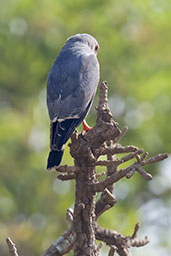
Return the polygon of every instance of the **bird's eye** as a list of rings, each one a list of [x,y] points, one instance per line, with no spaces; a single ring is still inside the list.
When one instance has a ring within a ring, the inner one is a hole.
[[[96,45],[94,50],[95,50],[96,53],[98,50],[98,45]]]

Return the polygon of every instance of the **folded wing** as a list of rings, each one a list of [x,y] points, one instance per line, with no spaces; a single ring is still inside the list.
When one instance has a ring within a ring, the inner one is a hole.
[[[49,169],[59,165],[62,158],[63,150],[63,146],[67,141],[74,131],[77,126],[81,123],[87,114],[91,106],[95,93],[99,79],[99,66],[95,55],[92,54],[78,57],[74,57],[70,55],[70,59],[61,59],[61,55],[57,58],[50,72],[48,77],[47,88],[47,101],[50,119],[51,119],[51,136],[50,145],[51,151],[49,155],[47,168]]]

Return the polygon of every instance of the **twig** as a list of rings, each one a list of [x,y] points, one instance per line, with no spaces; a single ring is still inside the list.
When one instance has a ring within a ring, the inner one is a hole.
[[[101,210],[101,212],[100,210],[97,214],[96,212],[96,219],[100,218],[98,217],[100,216],[106,211],[110,209],[111,207],[111,205],[105,203]]]
[[[122,137],[125,137],[123,136],[127,133],[128,129],[128,126],[127,126],[123,127],[123,129],[121,131],[120,135],[113,140],[114,143],[115,141],[115,143],[119,141]]]
[[[103,244],[104,243],[100,242],[97,247],[97,252],[101,251],[99,250],[102,249],[103,245]]]
[[[66,218],[68,221],[70,225],[70,228],[66,231],[64,232],[62,236],[61,236],[56,240],[54,241],[50,247],[46,250],[42,256],[61,256],[69,252],[72,248],[74,244],[76,236],[75,235],[72,228],[73,222],[73,210],[69,208],[68,210],[67,208]]]
[[[76,172],[76,167],[75,166],[71,166],[63,165],[65,166],[60,166],[56,168],[56,171],[61,172],[74,173]]]
[[[155,163],[163,160],[167,158],[168,158],[168,154],[166,153],[162,153],[164,154],[157,154],[157,155],[150,158],[142,163],[142,166],[149,164]]]
[[[115,252],[117,251],[117,247],[115,246],[110,246],[110,250],[109,251],[108,256],[114,256]]]
[[[131,237],[133,239],[137,239],[138,233],[140,227],[140,223],[138,222],[135,226],[134,231]]]
[[[95,192],[103,192],[105,188],[120,180],[123,177],[129,172],[130,172],[130,168],[124,168],[126,169],[121,169],[119,172],[115,173],[109,177],[104,180],[105,181],[99,182],[97,183],[92,185],[92,184],[89,185],[89,189],[91,192],[91,190]]]
[[[136,158],[139,154],[143,153],[143,149],[139,149],[139,150],[134,151],[136,152],[130,153],[130,154],[125,156],[120,159],[110,160],[97,161],[96,164],[96,165],[103,166],[111,166],[112,164],[116,166],[121,164],[134,158],[135,156]]]
[[[141,158],[136,162],[131,165],[127,168],[124,168],[107,178],[103,181],[97,183],[93,185],[90,184],[90,190],[92,190],[96,192],[101,192],[108,186],[118,181],[123,177],[129,178],[133,176],[136,170],[139,174],[140,174],[147,180],[151,180],[152,178],[151,174],[148,173],[141,168],[141,166],[143,166],[146,164],[155,163],[159,161],[163,160],[168,157],[168,154],[164,153],[165,154],[159,154],[145,161],[141,161]]]
[[[122,163],[130,160],[134,158],[135,157],[136,157],[142,153],[143,153],[144,150],[143,149],[139,149],[135,151],[136,152],[130,153],[131,154],[125,156],[120,159],[121,161],[122,159]]]
[[[10,237],[6,238],[6,240],[10,254],[12,256],[19,256],[17,250],[15,243],[12,241]]]
[[[141,161],[142,161],[148,156],[148,152],[145,152],[141,157]]]
[[[142,240],[132,240],[131,245],[133,247],[141,247],[147,245],[150,241],[148,237],[149,236],[144,236],[146,237]]]
[[[143,170],[140,166],[137,166],[136,169],[137,173],[138,171],[140,175],[141,174],[146,180],[151,180],[152,179],[152,175]]]
[[[96,175],[96,179],[97,179],[102,176],[106,174],[106,172],[101,172],[97,174]]]
[[[134,152],[138,150],[138,148],[134,146],[130,145],[132,146],[123,146],[117,145],[113,147],[107,147],[99,149],[99,153],[100,155],[113,154],[111,155],[125,153]]]
[[[145,239],[139,240],[137,238],[137,234],[140,226],[138,222],[135,226],[134,231],[132,236],[124,236],[119,233],[115,231],[102,228],[98,226],[97,225],[96,232],[96,239],[97,239],[104,242],[108,245],[111,246],[115,246],[116,249],[117,247],[117,253],[121,256],[129,256],[129,249],[131,246],[136,247],[140,247],[145,245],[150,242],[149,241],[148,237],[143,238]]]
[[[74,244],[75,240],[75,234],[70,230],[66,230],[63,235],[53,242],[51,246],[46,250],[42,256],[60,256],[65,254],[69,252],[72,248]]]
[[[57,176],[57,178],[63,181],[67,180],[71,180],[76,178],[76,175],[73,173],[69,174],[61,174]]]
[[[96,166],[105,166],[118,165],[124,162],[120,159],[115,159],[117,160],[102,160],[104,161],[101,160],[96,162]]]
[[[73,223],[73,215],[74,213],[72,208],[69,208],[67,209],[66,218],[70,225],[70,229],[72,227]]]

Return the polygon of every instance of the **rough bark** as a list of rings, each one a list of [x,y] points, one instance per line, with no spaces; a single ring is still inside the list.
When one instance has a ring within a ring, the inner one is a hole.
[[[108,106],[108,92],[107,83],[103,82],[100,86],[99,91],[100,95],[99,102],[97,109],[97,120],[95,125],[92,130],[83,135],[76,132],[71,136],[70,152],[75,161],[75,166],[60,166],[56,171],[60,174],[56,177],[62,181],[75,179],[76,183],[75,200],[74,210],[69,209],[67,212],[67,218],[70,224],[69,229],[59,238],[44,252],[43,256],[57,256],[67,254],[73,247],[75,256],[97,256],[102,245],[96,246],[96,240],[100,240],[109,246],[109,256],[114,255],[116,251],[119,256],[130,256],[130,247],[138,247],[146,245],[149,241],[148,236],[139,241],[137,234],[140,227],[139,222],[135,226],[132,236],[124,236],[116,231],[112,230],[108,230],[98,226],[97,222],[97,218],[116,204],[116,200],[114,194],[114,184],[124,177],[128,179],[132,177],[137,171],[145,180],[152,180],[152,175],[146,172],[143,168],[146,165],[155,163],[169,157],[166,153],[154,156],[146,160],[148,153],[143,150],[131,145],[121,146],[118,142],[126,133],[129,128],[125,127],[121,130],[117,122],[115,122]],[[135,159],[134,163],[125,168],[119,168],[121,164],[131,159]],[[105,171],[97,174],[96,167],[96,166],[104,166]],[[101,198],[96,202],[96,196],[98,192],[101,192]],[[100,155],[106,155],[106,160],[99,160]],[[121,153],[127,154],[120,158],[116,157]],[[97,180],[100,177],[104,177],[102,181]]]

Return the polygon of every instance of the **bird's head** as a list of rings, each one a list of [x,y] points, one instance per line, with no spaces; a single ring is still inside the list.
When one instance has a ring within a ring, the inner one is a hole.
[[[88,46],[96,56],[97,54],[99,49],[99,45],[96,39],[92,36],[88,34],[84,33],[82,34],[77,34],[68,38],[67,41],[67,43],[82,43],[88,45]]]

